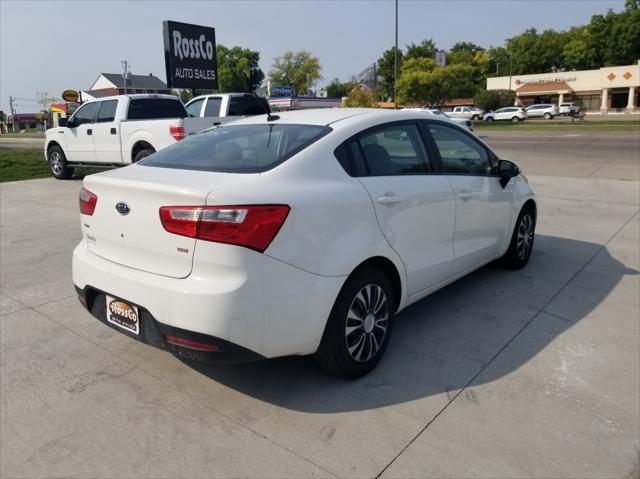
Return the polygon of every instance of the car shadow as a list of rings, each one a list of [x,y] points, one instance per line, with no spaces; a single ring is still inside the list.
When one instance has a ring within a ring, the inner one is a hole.
[[[612,257],[606,249],[597,244],[556,237],[538,235],[530,263],[522,270],[516,272],[503,269],[498,264],[490,264],[461,279],[402,311],[397,317],[392,339],[383,359],[371,374],[356,380],[347,380],[331,376],[319,370],[311,357],[290,357],[233,365],[210,365],[188,362],[189,366],[211,379],[249,396],[284,408],[311,413],[329,413],[367,410],[402,403],[445,392],[450,395],[473,380],[495,355],[546,305],[556,296],[558,291],[597,253],[597,284],[568,317],[544,323],[544,334],[527,335],[525,344],[511,362],[498,368],[487,368],[482,375],[483,382],[490,382],[514,371],[534,357],[559,335],[586,316],[603,301],[624,276],[639,274]]]

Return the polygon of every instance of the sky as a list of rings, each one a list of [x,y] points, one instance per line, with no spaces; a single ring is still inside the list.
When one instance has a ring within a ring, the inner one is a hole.
[[[17,101],[17,113],[35,112],[40,108],[30,100],[40,90],[58,98],[64,89],[88,89],[100,72],[118,73],[122,71],[121,60],[128,59],[133,74],[153,73],[165,81],[162,20],[172,20],[215,27],[217,44],[240,47],[260,51],[261,67],[267,76],[274,57],[288,50],[309,50],[320,59],[324,79],[317,85],[322,86],[337,77],[344,82],[377,60],[383,51],[394,45],[394,0],[300,0],[278,1],[265,0],[201,1],[156,0],[134,1],[52,1],[0,0],[0,110],[9,112],[9,96],[26,99]],[[447,49],[459,41],[470,41],[485,47],[503,45],[505,39],[523,32],[527,28],[564,30],[572,26],[588,23],[592,15],[624,9],[624,0],[399,0],[399,47],[431,37],[439,48]]]

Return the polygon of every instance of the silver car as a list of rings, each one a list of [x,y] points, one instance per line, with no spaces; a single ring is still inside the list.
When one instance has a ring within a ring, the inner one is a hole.
[[[526,111],[528,115],[528,118],[544,118],[549,120],[560,114],[560,112],[557,106],[552,104],[535,104],[537,105],[532,105],[526,108]]]
[[[519,107],[507,107],[492,111],[484,114],[483,119],[486,122],[491,122],[495,121],[506,120],[515,122],[522,121],[528,118],[527,112],[523,109]]]

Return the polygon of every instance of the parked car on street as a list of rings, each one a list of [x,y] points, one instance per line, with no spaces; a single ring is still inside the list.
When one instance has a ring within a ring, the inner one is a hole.
[[[559,106],[559,114],[562,115],[567,115],[571,116],[572,114],[580,111],[580,107],[574,103],[572,102],[569,102],[565,103],[561,103]]]
[[[134,163],[151,154],[181,140],[187,136],[203,128],[189,119],[183,104],[175,95],[135,94],[106,97],[82,104],[68,120],[62,118],[60,126],[46,131],[44,153],[52,176],[57,179],[67,179],[72,176],[75,167],[115,167]]]
[[[527,112],[523,108],[517,107],[506,107],[497,110],[494,112],[489,112],[484,114],[483,119],[484,121],[488,122],[504,120],[517,122],[527,119]]]
[[[438,115],[442,118],[445,118],[473,132],[473,122],[470,120],[462,118],[453,118],[448,114],[437,109],[417,108],[403,108],[403,110],[418,111],[434,115]]]
[[[528,263],[534,242],[537,208],[533,191],[515,163],[500,158],[476,136],[447,120],[417,112],[343,108],[286,112],[240,119],[192,136],[130,166],[85,177],[79,200],[82,239],[73,252],[73,280],[81,303],[99,320],[132,338],[170,350],[177,355],[199,360],[232,361],[314,354],[320,365],[330,372],[352,378],[366,373],[378,363],[389,343],[396,314],[409,305],[497,258],[509,268],[522,268]]]
[[[462,118],[469,119],[473,121],[479,120],[483,117],[484,110],[481,109],[474,106],[465,106],[461,107],[455,107],[450,115],[453,118]]]
[[[218,94],[209,94],[196,97],[186,103],[185,107],[188,113],[191,118],[200,118],[200,120],[192,120],[193,124],[199,126],[196,128],[200,131],[212,126],[214,126],[246,116],[261,115],[267,114],[271,111],[268,103],[266,99],[251,93],[220,93]]]
[[[557,116],[559,116],[560,112],[557,106],[552,104],[538,104],[529,106],[525,109],[528,118],[542,118],[550,120]]]

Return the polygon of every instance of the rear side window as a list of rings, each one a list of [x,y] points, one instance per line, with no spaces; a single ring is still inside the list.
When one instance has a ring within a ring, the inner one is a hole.
[[[218,97],[210,97],[207,101],[205,108],[204,117],[216,117],[220,116],[220,111],[221,107],[222,99]]]
[[[216,172],[253,173],[263,172],[273,168],[307,147],[331,131],[330,127],[311,125],[279,124],[261,124],[257,125],[229,125],[220,127],[194,135],[154,154],[137,163],[144,166]]]
[[[417,124],[401,124],[399,125],[391,125],[365,133],[348,143],[346,149],[353,161],[351,171],[357,176],[387,176],[419,174],[428,173],[430,169],[430,164]]]
[[[107,100],[101,102],[97,121],[100,122],[112,122],[115,120],[115,116],[118,103],[118,100]]]
[[[185,118],[188,116],[186,111],[179,99],[153,98],[138,98],[131,100],[129,107],[127,119],[132,120],[167,119],[176,118]]]
[[[270,111],[268,104],[264,98],[257,97],[253,95],[245,95],[241,96],[235,96],[230,98],[229,111],[229,116],[248,116],[265,114]]]

